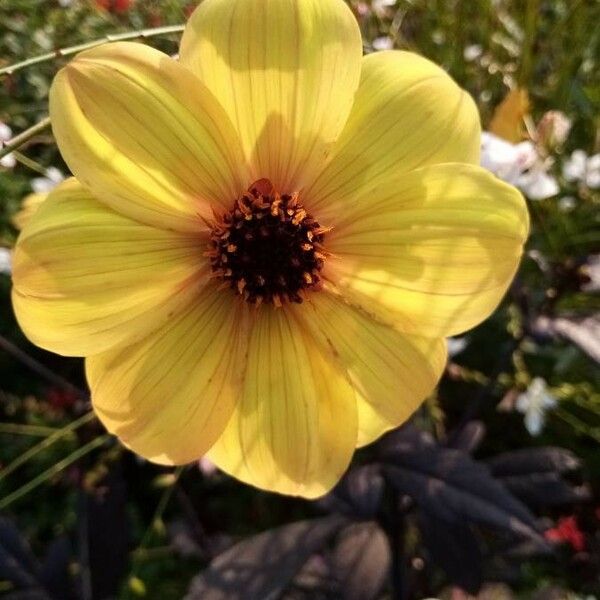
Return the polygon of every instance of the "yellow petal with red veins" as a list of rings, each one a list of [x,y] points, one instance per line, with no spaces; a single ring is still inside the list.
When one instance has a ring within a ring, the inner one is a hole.
[[[63,157],[76,177],[105,203],[120,213],[145,223],[181,230],[195,230],[205,227],[200,217],[211,217],[211,205],[229,208],[236,196],[248,186],[237,138],[229,119],[212,95],[194,75],[167,55],[141,44],[121,42],[103,45],[80,54],[55,76],[50,93],[50,112],[54,134]]]
[[[205,0],[192,15],[182,38],[180,60],[200,78],[220,101],[239,133],[246,157],[251,160],[254,178],[269,178],[282,193],[300,189],[308,177],[314,177],[343,128],[351,108],[360,75],[362,48],[361,35],[355,18],[343,0]]]
[[[347,124],[334,149],[331,161],[305,193],[306,205],[314,212],[329,208],[339,210],[358,188],[366,185],[385,186],[391,174],[406,172],[418,167],[445,162],[458,162],[479,163],[480,139],[480,122],[477,109],[472,99],[438,66],[419,55],[402,51],[390,51],[372,54],[364,58],[360,86]]]
[[[149,460],[162,464],[185,464],[201,457],[222,432],[240,395],[248,333],[248,307],[232,294],[220,291],[212,284],[202,292],[195,301],[156,332],[134,345],[113,350],[86,359],[86,370],[95,411],[108,430],[119,437],[125,445]]]
[[[325,341],[308,333],[301,307],[288,305],[278,310],[270,306],[261,306],[250,339],[243,392],[224,433],[208,455],[220,468],[241,480],[261,488],[282,493],[312,498],[323,495],[333,487],[348,466],[356,443],[357,431],[356,402],[352,387],[332,350]]]
[[[22,231],[15,249],[13,267],[13,302],[17,318],[26,335],[37,345],[60,354],[78,356],[97,353],[121,343],[131,343],[169,320],[174,313],[193,299],[202,284],[202,270],[207,268],[203,255],[204,246],[198,234],[184,234],[153,228],[119,215],[99,202],[75,180],[71,178],[52,191]]]
[[[348,300],[384,322],[392,322],[396,328],[407,333],[429,337],[442,337],[461,333],[485,319],[498,305],[510,283],[518,266],[528,232],[528,215],[524,199],[518,190],[502,182],[480,167],[464,164],[442,164],[419,169],[396,178],[380,189],[361,189],[327,239],[327,249],[334,254],[326,263],[327,277]]]
[[[327,293],[310,294],[310,302],[306,302],[306,309],[311,311],[311,315],[306,321],[310,326],[322,331],[341,359],[349,374],[358,396],[358,447],[370,443],[387,431],[400,425],[407,420],[433,390],[442,375],[446,362],[446,343],[444,339],[430,339],[402,334],[391,327],[380,324],[360,310],[347,304],[340,298]]]

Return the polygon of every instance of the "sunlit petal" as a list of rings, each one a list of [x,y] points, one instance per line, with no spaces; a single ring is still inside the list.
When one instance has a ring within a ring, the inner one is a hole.
[[[20,325],[31,340],[38,345],[61,354],[78,356],[98,353],[120,343],[134,341],[169,320],[171,316],[193,298],[202,284],[202,273],[206,266],[201,239],[197,234],[180,234],[143,225],[116,213],[99,202],[75,180],[71,179],[57,187],[41,205],[23,230],[15,249],[13,272],[13,303]]]
[[[338,212],[353,195],[356,189],[367,185],[375,189],[386,186],[391,176],[423,166],[446,162],[464,162],[479,164],[480,126],[478,111],[473,101],[439,66],[416,54],[400,51],[377,52],[364,58],[360,84],[348,122],[334,149],[332,159],[313,184],[306,189],[305,196],[312,211],[320,211],[328,208]]]
[[[182,464],[200,458],[220,435],[240,394],[244,368],[244,359],[248,336],[248,307],[230,294],[224,296],[212,286],[208,286],[195,301],[150,336],[133,345],[86,359],[86,371],[91,390],[94,409],[106,427],[134,451],[151,461],[163,464]]]
[[[344,371],[339,365],[331,348],[326,346],[323,340],[308,333],[303,314],[297,305],[276,310],[271,307],[262,307],[250,339],[243,394],[223,435],[208,455],[223,470],[246,482],[265,489],[293,495],[316,497],[322,495],[332,488],[346,469],[355,446],[357,434],[356,402],[353,390]]]
[[[237,139],[229,119],[212,95],[196,77],[167,55],[141,44],[121,42],[101,46],[80,54],[57,74],[50,91],[50,108],[53,130],[63,157],[77,178],[104,202],[120,213],[149,224],[183,230],[195,230],[205,226],[199,217],[211,217],[211,205],[229,207],[235,197],[248,185]]]
[[[306,323],[323,333],[340,358],[347,370],[358,396],[358,447],[369,443],[387,431],[405,422],[432,391],[441,376],[446,363],[446,344],[444,339],[430,339],[402,334],[391,327],[380,324],[358,309],[327,293],[311,294],[306,307],[311,313]]]
[[[446,164],[431,166],[408,173],[381,189],[362,188],[329,236],[327,247],[334,254],[327,264],[328,278],[349,301],[385,322],[392,322],[400,330],[416,335],[439,337],[461,333],[488,317],[501,300],[517,268],[528,231],[528,215],[523,198],[516,189],[498,180],[482,168],[464,164]]]
[[[205,0],[193,14],[185,30],[180,49],[180,61],[192,70],[220,101],[238,131],[246,157],[251,161],[255,180],[266,176],[282,192],[296,191],[319,169],[345,124],[360,77],[362,43],[358,25],[348,6],[340,0]]]

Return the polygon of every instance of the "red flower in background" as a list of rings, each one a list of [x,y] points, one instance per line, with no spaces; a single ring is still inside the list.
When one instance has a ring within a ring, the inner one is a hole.
[[[66,409],[72,407],[78,399],[78,395],[74,392],[58,388],[51,388],[46,395],[47,402],[55,409]]]
[[[134,4],[134,0],[95,0],[95,5],[99,8],[118,14],[127,12],[132,6]]]
[[[559,519],[556,527],[547,530],[544,535],[546,539],[552,542],[563,543],[569,544],[576,552],[582,552],[585,548],[585,538],[583,532],[580,530],[575,516],[570,516]]]

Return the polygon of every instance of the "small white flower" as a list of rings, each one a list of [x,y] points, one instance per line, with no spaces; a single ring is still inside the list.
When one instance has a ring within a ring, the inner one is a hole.
[[[205,477],[210,477],[219,471],[217,467],[208,457],[204,456],[199,459],[198,463],[198,467]]]
[[[60,170],[54,167],[49,167],[46,172],[44,177],[39,177],[31,179],[31,187],[35,193],[48,193],[55,187],[64,180],[64,176]]]
[[[533,144],[529,142],[523,142],[516,145],[506,141],[493,134],[483,131],[481,139],[481,165],[503,180],[514,185],[521,174],[532,166],[538,158]]]
[[[600,154],[596,154],[589,158],[587,162],[586,182],[587,186],[593,189],[600,188]]]
[[[567,117],[567,115],[560,111],[552,110],[545,113],[540,120],[536,129],[536,138],[538,142],[548,150],[551,151],[562,146],[568,137],[572,126],[572,120]]]
[[[388,9],[396,5],[396,0],[373,0],[372,4],[372,8],[375,13],[380,17],[385,17],[388,13]]]
[[[572,196],[564,196],[559,200],[558,205],[560,210],[564,212],[569,212],[573,210],[576,206],[576,199]]]
[[[0,121],[0,142],[9,142],[12,138],[12,131],[10,127],[4,123]],[[0,166],[8,169],[12,169],[16,163],[16,159],[12,153],[7,155],[0,159]],[[2,145],[0,143],[0,148]]]
[[[543,378],[536,377],[532,381],[526,391],[520,394],[517,398],[515,408],[520,412],[524,414],[524,425],[532,436],[536,436],[540,434],[544,426],[547,411],[557,406],[557,400],[548,390],[546,382]]]
[[[470,62],[474,61],[482,55],[483,51],[481,45],[477,44],[473,44],[465,47],[463,52],[463,56],[466,62]]]
[[[541,200],[555,195],[560,191],[556,179],[547,173],[548,163],[542,160],[533,144],[529,141],[513,144],[502,139],[488,132],[483,132],[481,142],[481,165],[503,180],[519,188],[532,200]]]
[[[468,338],[464,337],[458,337],[448,338],[447,341],[448,354],[451,358],[459,354],[465,350],[469,343]]]
[[[441,30],[436,30],[431,34],[431,38],[433,42],[437,45],[441,45],[446,41],[446,37],[443,31]]]
[[[555,178],[547,174],[540,164],[535,164],[529,171],[520,175],[517,179],[515,185],[520,189],[532,200],[542,200],[557,195],[560,190],[559,186]]]
[[[574,182],[579,182],[584,184],[588,187],[594,189],[600,188],[600,153],[590,157],[582,150],[575,150],[567,160],[563,163],[563,175],[567,181]]]
[[[393,40],[387,36],[382,36],[384,37],[379,37],[373,40],[372,45],[373,49],[378,51],[385,50],[389,50],[393,48]]]
[[[11,274],[11,254],[9,250],[5,248],[0,248],[0,274],[4,274],[9,275]]]

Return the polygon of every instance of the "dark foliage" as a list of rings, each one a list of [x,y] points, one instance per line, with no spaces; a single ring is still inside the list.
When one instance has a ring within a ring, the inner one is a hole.
[[[438,568],[445,572],[448,581],[472,594],[477,593],[484,579],[484,552],[496,552],[506,574],[514,572],[518,558],[550,553],[550,547],[542,535],[540,524],[526,504],[552,506],[585,496],[561,476],[578,468],[579,463],[571,453],[555,447],[501,454],[486,463],[474,460],[469,454],[481,443],[485,431],[479,422],[472,422],[450,437],[446,445],[436,443],[432,436],[410,424],[385,436],[378,445],[373,462],[351,469],[334,490],[319,503],[320,508],[331,513],[329,517],[295,523],[244,540],[215,558],[208,569],[195,579],[187,600],[237,598],[247,600],[263,598],[291,598],[299,578],[308,570],[312,571],[312,597],[376,600],[389,583],[394,558],[405,560],[391,549],[409,523],[418,527],[422,547],[417,553],[426,557],[428,573]],[[494,532],[495,544],[488,544],[486,533]],[[540,500],[548,493],[558,493],[544,503]],[[322,581],[329,581],[327,593],[322,590]],[[313,576],[317,563],[321,577]]]

